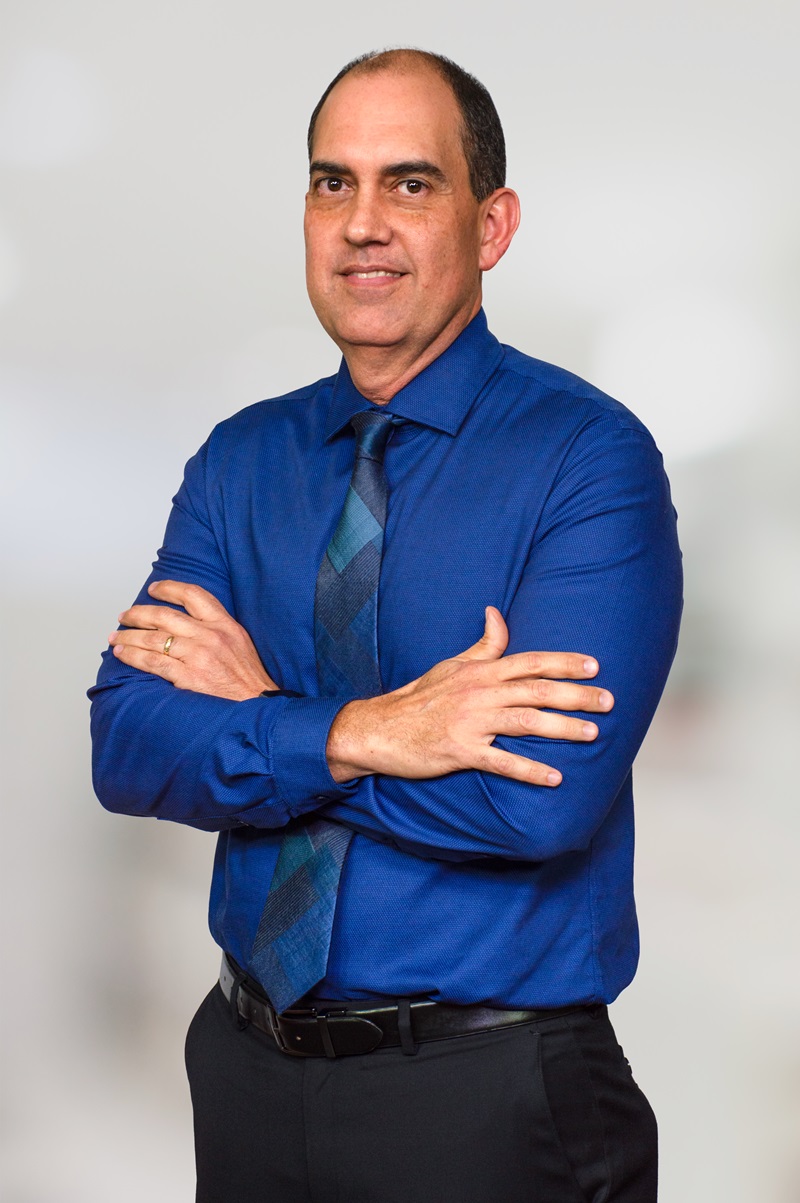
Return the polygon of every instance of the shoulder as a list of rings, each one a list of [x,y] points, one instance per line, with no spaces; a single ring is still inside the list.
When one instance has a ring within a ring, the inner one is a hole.
[[[272,454],[289,453],[291,448],[313,445],[319,441],[326,421],[335,376],[330,376],[284,394],[256,402],[238,411],[215,426],[205,444],[209,467],[223,470],[233,463],[241,465],[257,457],[262,462]]]
[[[622,532],[630,519],[642,530],[674,534],[675,514],[660,452],[648,428],[630,409],[581,377],[549,363],[527,356],[512,348],[504,346],[504,358],[499,368],[501,392],[514,401],[517,436],[528,459],[535,459],[536,479],[545,498],[536,536],[540,539],[552,528],[579,530],[585,520],[613,521],[615,530]],[[518,438],[524,428],[528,438]]]
[[[627,407],[584,379],[560,367],[524,354],[513,348],[503,346],[503,358],[497,370],[493,404],[501,425],[507,429],[507,439],[516,439],[525,455],[534,459],[541,479],[553,485],[568,476],[588,476],[597,481],[621,469],[631,482],[654,474],[663,475],[662,458],[653,437],[642,421]]]
[[[526,397],[530,405],[541,412],[549,421],[570,426],[578,430],[589,425],[608,431],[629,431],[651,439],[649,431],[636,415],[624,405],[581,377],[558,366],[526,355],[512,347],[503,345],[504,356],[498,371],[506,378],[506,385]]]
[[[213,434],[221,439],[230,438],[239,439],[244,436],[262,431],[276,423],[310,421],[318,410],[326,411],[336,376],[326,377],[287,393],[261,400],[245,407],[219,423],[214,429]]]

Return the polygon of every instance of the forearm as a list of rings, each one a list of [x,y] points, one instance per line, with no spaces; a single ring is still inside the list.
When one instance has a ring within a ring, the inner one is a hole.
[[[327,731],[342,702],[334,699],[260,698],[239,702],[178,689],[163,681],[119,665],[108,652],[98,683],[92,690],[93,777],[98,798],[108,810],[135,815],[150,815],[219,830],[245,823],[257,827],[280,827],[293,817],[351,792],[331,779],[324,753]]]
[[[324,753],[329,727],[343,700],[280,697],[233,700],[242,693],[222,696],[180,687],[124,662],[118,655],[106,650],[96,685],[89,691],[92,702],[93,770],[96,792],[107,809],[134,815],[150,815],[219,830],[245,823],[258,827],[279,827],[295,816],[349,792],[331,779]],[[232,617],[236,612],[230,573],[221,538],[210,513],[207,496],[207,444],[187,465],[184,481],[176,497],[155,568],[136,600],[139,606],[153,605],[147,586],[157,580],[188,582],[209,591]],[[181,619],[186,627],[184,611],[166,610],[165,615]],[[168,657],[158,657],[166,666],[176,667]],[[168,591],[162,602],[174,596]]]
[[[659,697],[668,665],[651,674],[648,693],[626,701],[617,682],[615,711],[599,720],[600,735],[590,743],[552,741],[536,737],[498,738],[494,746],[516,755],[556,766],[563,778],[555,788],[510,779],[494,773],[462,771],[434,778],[414,780],[382,774],[365,775],[354,794],[330,804],[324,814],[376,839],[385,840],[406,852],[437,859],[461,860],[489,856],[540,862],[587,847],[625,783]]]
[[[422,855],[451,857],[490,856],[543,860],[586,847],[603,821],[628,776],[663,689],[676,646],[681,607],[681,565],[668,489],[657,454],[648,440],[636,436],[610,456],[607,449],[591,447],[558,490],[508,614],[511,637],[508,655],[530,648],[580,648],[598,659],[601,671],[592,684],[610,689],[616,700],[612,712],[597,717],[598,738],[587,742],[545,740],[536,736],[513,738],[504,733],[494,741],[493,750],[544,762],[561,771],[564,780],[554,789],[542,782],[510,780],[498,772],[461,772],[428,780],[409,780],[394,774],[390,761],[366,777],[353,797],[331,806],[326,814]],[[334,740],[334,770],[369,763],[371,750],[354,726],[342,747]],[[372,736],[379,744],[386,734],[378,727]],[[598,499],[596,481],[602,481],[605,495]]]

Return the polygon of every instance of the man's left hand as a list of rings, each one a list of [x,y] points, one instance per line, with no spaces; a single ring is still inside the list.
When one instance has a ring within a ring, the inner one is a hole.
[[[179,688],[239,701],[259,696],[263,690],[278,688],[263,666],[248,633],[210,592],[195,584],[164,580],[151,583],[147,590],[152,598],[184,607],[185,613],[165,606],[135,605],[118,616],[120,623],[130,629],[113,632],[108,638],[115,656],[126,665],[163,678]]]

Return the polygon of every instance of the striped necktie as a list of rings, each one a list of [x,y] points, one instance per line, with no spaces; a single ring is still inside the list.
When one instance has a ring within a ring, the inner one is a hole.
[[[388,494],[383,462],[391,431],[400,419],[373,410],[355,414],[351,423],[356,433],[355,463],[343,510],[318,574],[315,601],[315,643],[320,693],[324,696],[352,695],[375,696],[381,692],[377,642],[377,602]],[[339,881],[352,830],[327,820],[305,815],[287,826],[255,939],[248,969],[265,988],[277,1012],[287,1009],[325,976]]]

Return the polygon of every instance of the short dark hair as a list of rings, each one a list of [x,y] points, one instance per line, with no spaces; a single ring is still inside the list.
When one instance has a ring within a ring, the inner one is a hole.
[[[324,91],[311,116],[308,132],[308,154],[311,161],[314,131],[319,114],[331,91],[348,73],[376,73],[383,70],[404,70],[418,60],[432,68],[450,87],[460,111],[462,120],[462,144],[468,168],[471,189],[477,200],[482,201],[498,188],[505,186],[506,168],[505,140],[499,117],[489,92],[475,77],[445,56],[412,48],[368,52],[352,60],[339,72]]]

